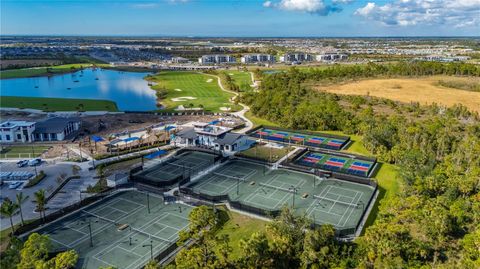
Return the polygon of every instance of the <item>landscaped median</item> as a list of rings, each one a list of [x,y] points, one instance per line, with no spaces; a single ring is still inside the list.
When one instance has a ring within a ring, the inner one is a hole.
[[[116,103],[112,101],[106,100],[82,99],[60,98],[23,97],[10,96],[0,96],[0,107],[5,108],[34,109],[35,109],[47,112],[62,111],[100,111],[117,112],[118,110]]]

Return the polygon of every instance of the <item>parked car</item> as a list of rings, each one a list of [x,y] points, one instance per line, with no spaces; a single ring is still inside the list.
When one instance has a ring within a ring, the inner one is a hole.
[[[32,159],[28,161],[28,165],[31,166],[35,166],[40,164],[41,163],[41,159],[37,158],[33,159]]]
[[[20,181],[18,181],[16,182],[10,183],[8,188],[11,189],[16,189],[22,185],[24,183]]]
[[[18,168],[26,166],[29,162],[28,160],[23,160],[19,161],[16,163]]]

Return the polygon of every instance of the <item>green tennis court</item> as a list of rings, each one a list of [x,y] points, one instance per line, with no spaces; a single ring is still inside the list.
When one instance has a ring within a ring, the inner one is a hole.
[[[313,175],[284,169],[271,170],[267,167],[260,164],[239,160],[233,160],[186,186],[196,193],[212,196],[228,195],[228,199],[236,202],[262,210],[271,211],[279,210],[285,205],[293,207],[298,214],[305,214],[317,224],[331,224],[338,229],[355,228],[361,219],[375,190],[372,186],[334,179],[319,178]]]
[[[188,227],[188,215],[192,208],[186,205],[172,204],[165,205],[162,197],[135,191],[126,191],[111,196],[42,228],[37,232],[48,235],[52,242],[54,252],[70,249],[75,249],[79,255],[79,260],[76,268],[90,268],[109,267],[130,269],[140,268],[150,260],[151,253],[156,256],[172,247],[177,241],[179,231]]]
[[[179,178],[180,180],[207,168],[208,167],[213,164],[215,155],[196,151],[188,151],[170,158],[151,167],[135,176],[135,180],[141,181],[158,186],[169,185],[175,183]]]

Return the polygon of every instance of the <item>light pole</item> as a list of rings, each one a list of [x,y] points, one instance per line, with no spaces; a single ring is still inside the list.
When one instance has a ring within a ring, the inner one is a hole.
[[[150,215],[150,207],[149,198],[149,194],[147,191],[146,195],[147,199],[147,206],[148,212]]]
[[[295,195],[298,189],[299,188],[294,187],[296,186],[290,185],[292,186],[288,189],[292,191],[292,209],[296,208],[295,207]]]
[[[89,220],[88,224],[89,232],[90,243],[90,247],[93,247],[93,239],[92,234],[91,223]]]
[[[146,244],[141,246],[144,247],[150,247],[151,260],[153,260],[153,242],[154,241],[150,240],[150,244]]]
[[[34,159],[35,157],[34,146],[33,145],[31,146],[32,150],[32,155]],[[34,166],[35,176],[38,177],[37,168],[36,167],[36,163]]]

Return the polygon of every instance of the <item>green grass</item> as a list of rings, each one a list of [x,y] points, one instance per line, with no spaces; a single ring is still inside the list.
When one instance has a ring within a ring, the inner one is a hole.
[[[379,187],[379,195],[373,208],[365,224],[365,228],[373,224],[378,214],[380,202],[381,203],[401,191],[398,167],[394,165],[378,162],[379,168],[375,176]],[[375,156],[367,150],[363,144],[362,140],[362,136],[356,135],[349,135],[339,131],[319,131],[322,133],[350,136],[352,142],[348,148],[344,152],[354,153],[366,156]],[[246,117],[252,121],[255,126],[262,125],[275,126],[279,126],[279,125],[264,119],[254,116],[250,111],[246,113]]]
[[[240,257],[241,252],[240,245],[240,241],[248,239],[254,232],[258,232],[264,230],[267,222],[265,221],[253,218],[233,212],[229,211],[228,212],[230,218],[217,233],[217,236],[228,235],[230,240],[230,245],[232,249],[231,257],[234,259]]]
[[[261,125],[268,126],[276,127],[280,127],[280,125],[273,122],[269,121],[265,119],[260,118],[254,115],[253,114],[251,111],[249,111],[245,113],[245,116],[250,120],[251,120],[254,125],[254,127]]]
[[[0,159],[3,158],[32,158],[40,156],[42,154],[50,148],[49,146],[33,146],[33,152],[32,150],[32,146],[9,146],[4,148],[3,148],[1,152],[0,153]],[[34,152],[35,154],[32,153]]]
[[[243,151],[238,154],[239,156],[255,158],[259,158],[265,160],[273,162],[275,162],[286,155],[287,154],[294,148],[290,147],[285,147],[280,149],[276,148],[267,147],[263,145],[259,144],[258,144],[253,147],[247,150]],[[271,157],[271,161],[270,159],[270,155]]]
[[[166,111],[172,111],[180,105],[187,107],[192,104],[196,107],[203,106],[205,111],[221,112],[220,107],[232,107],[233,112],[242,108],[238,105],[233,105],[229,100],[233,95],[233,94],[222,91],[218,85],[216,78],[208,75],[191,72],[170,72],[163,72],[147,77],[147,80],[157,83],[157,85],[151,87],[156,90],[166,89],[167,93],[166,97],[160,101],[164,106]],[[176,101],[170,100],[177,97],[194,97],[194,100]],[[182,91],[177,91],[174,89],[179,89]]]
[[[225,73],[231,77],[236,85],[239,86],[240,90],[244,91],[248,91],[252,89],[251,85],[253,84],[250,72],[241,71],[227,70],[223,72]]]
[[[14,78],[31,77],[51,75],[72,72],[85,68],[93,66],[89,63],[83,63],[81,64],[71,64],[63,65],[48,67],[40,67],[32,68],[16,69],[10,70],[0,71],[0,78],[3,79]]]
[[[81,99],[59,98],[24,97],[4,96],[0,96],[0,106],[3,107],[18,108],[25,109],[25,108],[42,110],[43,111],[109,111],[113,112],[118,110],[115,102],[107,100]]]

